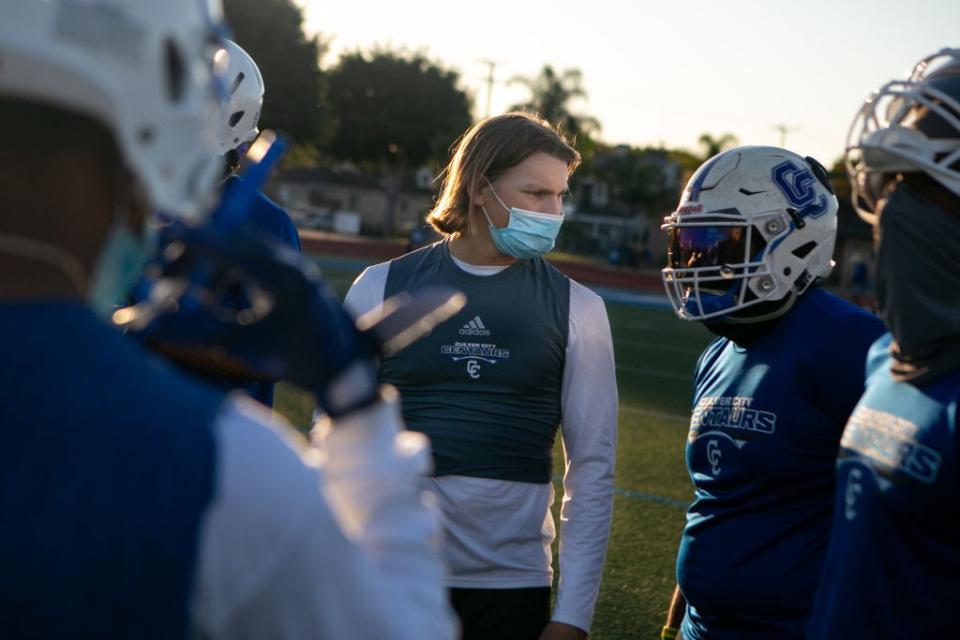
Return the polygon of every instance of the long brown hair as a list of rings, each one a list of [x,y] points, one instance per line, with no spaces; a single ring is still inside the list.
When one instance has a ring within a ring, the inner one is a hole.
[[[504,172],[537,152],[541,152],[566,162],[570,174],[580,164],[580,155],[563,136],[546,121],[525,112],[511,112],[482,120],[471,126],[454,145],[452,158],[444,171],[443,186],[438,200],[426,219],[436,230],[445,235],[468,232],[470,222],[470,197],[484,177],[493,182]]]

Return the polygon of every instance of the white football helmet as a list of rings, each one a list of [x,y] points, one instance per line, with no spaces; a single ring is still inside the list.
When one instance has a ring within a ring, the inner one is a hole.
[[[845,160],[852,184],[854,206],[863,219],[874,225],[876,218],[876,205],[882,195],[882,189],[890,175],[902,172],[924,172],[960,197],[960,48],[947,48],[931,55],[917,63],[906,79],[891,81],[869,96],[855,118],[848,133]]]
[[[222,164],[206,128],[209,112],[219,109],[223,94],[214,71],[214,59],[221,46],[223,17],[220,0],[0,0],[0,94],[59,106],[97,119],[111,131],[126,165],[140,181],[152,205],[168,214],[188,217],[198,214],[213,194]]]
[[[668,232],[668,266],[661,271],[667,293],[678,316],[688,320],[758,321],[781,314],[786,307],[782,305],[768,315],[736,313],[760,303],[781,301],[804,292],[818,278],[825,277],[832,271],[838,204],[825,170],[817,161],[778,147],[746,146],[723,152],[704,163],[690,179],[676,211],[666,218],[661,228]]]
[[[255,62],[245,50],[231,40],[226,40],[224,45],[227,55],[227,65],[224,74],[224,83],[228,95],[228,99],[221,112],[214,114],[208,126],[214,131],[218,152],[224,154],[254,140],[259,133],[258,124],[264,99],[265,87],[261,74]]]

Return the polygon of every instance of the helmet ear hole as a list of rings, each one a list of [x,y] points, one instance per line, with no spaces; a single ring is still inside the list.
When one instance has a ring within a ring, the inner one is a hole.
[[[186,66],[182,55],[175,42],[171,39],[165,40],[165,54],[166,80],[168,97],[172,103],[178,103],[184,98],[186,83]]]
[[[245,113],[244,111],[237,111],[230,116],[228,123],[231,128],[235,127],[240,121],[243,117]]]
[[[229,91],[229,95],[232,96],[236,93],[240,86],[243,82],[245,78],[245,74],[241,71],[237,75],[232,84]]]
[[[804,258],[812,252],[817,246],[815,242],[811,241],[798,247],[791,252],[793,255],[800,259]]]

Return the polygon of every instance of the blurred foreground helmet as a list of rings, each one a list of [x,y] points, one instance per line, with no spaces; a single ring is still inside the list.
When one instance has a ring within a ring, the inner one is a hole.
[[[854,205],[861,217],[871,224],[875,223],[878,202],[883,197],[885,185],[898,173],[923,172],[960,197],[960,48],[944,49],[921,60],[905,80],[893,80],[869,96],[855,118],[848,133],[845,159],[851,181]]]
[[[126,165],[139,180],[153,206],[170,214],[191,217],[207,205],[222,166],[206,128],[209,112],[219,109],[221,95],[213,65],[221,48],[222,10],[218,0],[0,0],[0,95],[45,103],[86,115],[102,122],[113,135]]]
[[[777,147],[744,146],[718,154],[701,166],[688,183],[677,210],[665,219],[662,229],[668,232],[668,266],[661,271],[667,293],[678,316],[695,321],[736,319],[741,310],[803,293],[818,278],[826,277],[832,269],[838,204],[824,168],[817,161]],[[759,315],[751,321],[765,319]]]

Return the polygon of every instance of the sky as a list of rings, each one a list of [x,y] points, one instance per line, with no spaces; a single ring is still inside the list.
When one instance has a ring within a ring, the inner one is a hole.
[[[573,103],[574,111],[592,115],[602,122],[601,139],[610,144],[661,145],[696,150],[700,134],[736,134],[742,144],[780,144],[780,134],[774,126],[787,126],[786,147],[830,164],[842,155],[847,129],[865,97],[884,82],[904,74],[918,59],[944,46],[960,46],[960,0],[808,0],[801,2],[750,0],[557,0],[548,3],[529,0],[353,0],[294,0],[304,7],[307,33],[320,33],[331,45],[323,65],[331,67],[342,50],[369,49],[376,44],[426,51],[429,57],[461,72],[461,86],[473,96],[476,117],[486,116],[488,59],[496,63],[490,111],[499,114],[528,95],[521,85],[506,82],[517,76],[534,76],[545,63],[557,69],[580,68],[588,99]]]

